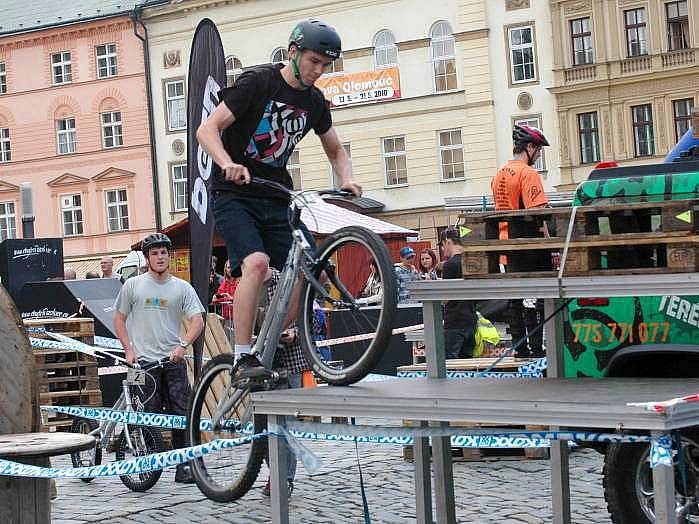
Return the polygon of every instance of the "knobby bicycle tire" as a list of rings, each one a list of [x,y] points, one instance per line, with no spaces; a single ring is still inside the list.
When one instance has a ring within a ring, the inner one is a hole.
[[[300,342],[310,365],[313,371],[326,382],[333,385],[348,385],[359,381],[372,371],[382,356],[390,341],[397,304],[397,286],[392,261],[386,245],[378,235],[364,227],[350,226],[338,230],[329,236],[316,252],[317,265],[313,268],[314,276],[319,276],[332,262],[334,256],[345,246],[356,244],[368,252],[370,257],[374,261],[380,276],[383,289],[381,307],[375,328],[375,334],[358,358],[347,367],[341,368],[328,363],[321,357],[314,338],[313,323],[314,308],[313,303],[316,297],[316,292],[312,285],[304,278],[300,292],[299,330]],[[357,310],[346,313],[350,315],[363,315],[362,311]],[[368,267],[369,261],[362,261]],[[352,333],[358,335],[367,333]]]
[[[257,478],[267,449],[267,438],[258,438],[248,444],[233,448],[232,452],[240,453],[243,458],[239,473],[223,483],[214,478],[207,469],[206,461],[207,457],[198,458],[190,462],[192,473],[199,490],[209,499],[218,502],[230,502],[241,498],[251,489]],[[195,386],[190,402],[187,429],[187,434],[191,445],[199,445],[211,440],[203,438],[200,426],[201,420],[207,418],[202,413],[204,409],[210,409],[219,397],[222,390],[229,390],[231,379],[237,368],[233,354],[220,354],[213,358],[204,366]],[[266,419],[262,417],[255,417],[253,426],[255,435],[261,432],[266,428]],[[218,389],[215,399],[213,394],[206,398],[213,386]],[[238,436],[234,433],[220,435],[231,439]],[[249,401],[249,392],[245,392],[241,398]],[[226,471],[238,466],[225,466]],[[246,459],[244,453],[248,454]]]
[[[102,458],[102,451],[100,442],[96,440],[94,448],[80,452],[73,452],[70,454],[73,467],[83,467],[100,465]],[[86,435],[98,428],[98,424],[95,420],[78,417],[74,419],[71,425],[71,432]],[[81,478],[82,482],[91,482],[95,477]],[[87,461],[83,456],[89,453],[93,455]]]
[[[146,426],[128,426],[132,443],[137,448],[133,456],[144,456],[165,451],[165,449],[160,429]],[[131,490],[137,492],[145,492],[156,484],[162,474],[162,470],[153,470],[153,471],[131,475],[124,475],[120,476],[122,483]],[[130,452],[125,432],[126,428],[120,435],[119,440],[117,445],[116,456],[117,461],[124,460],[126,456],[127,451]]]

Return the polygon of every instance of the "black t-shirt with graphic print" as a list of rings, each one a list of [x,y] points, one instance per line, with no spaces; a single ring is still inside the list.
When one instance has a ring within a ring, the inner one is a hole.
[[[236,121],[223,132],[222,139],[225,148],[233,161],[246,166],[253,177],[259,177],[280,183],[291,189],[294,184],[286,168],[287,162],[298,142],[312,129],[319,135],[328,131],[332,124],[329,107],[321,91],[314,86],[304,90],[295,89],[288,85],[280,73],[281,64],[256,67],[244,72],[231,87],[220,90],[219,98],[234,115]],[[212,185],[213,191],[230,191],[245,195],[279,197],[278,193],[260,186],[238,185],[224,179],[221,171],[217,169]]]

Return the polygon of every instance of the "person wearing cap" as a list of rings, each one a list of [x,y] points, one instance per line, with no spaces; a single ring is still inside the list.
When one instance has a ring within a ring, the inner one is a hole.
[[[451,300],[444,303],[444,315],[445,351],[447,359],[472,358],[475,345],[475,334],[477,323],[476,302],[461,300]],[[440,244],[447,259],[443,265],[443,279],[463,279],[462,266],[462,254],[464,250],[464,242],[458,227],[449,227],[440,234]]]
[[[413,281],[421,279],[419,273],[413,264],[416,254],[413,248],[409,246],[405,246],[399,250],[400,262],[393,265],[398,283],[398,303],[410,303],[415,301],[410,299],[410,295],[407,287],[407,283]]]
[[[288,197],[274,190],[251,183],[252,177],[273,181],[293,190],[293,181],[287,169],[287,163],[297,144],[311,129],[317,135],[334,170],[340,178],[339,188],[361,197],[361,186],[353,179],[351,161],[333,125],[329,106],[321,90],[314,85],[320,76],[330,70],[333,61],[341,57],[341,38],[334,28],[321,20],[309,19],[299,22],[293,29],[288,41],[289,60],[287,64],[272,64],[250,68],[238,77],[234,85],[219,92],[220,103],[195,133],[199,143],[219,168],[212,173],[213,211],[217,230],[224,239],[234,277],[241,276],[234,301],[235,355],[250,353],[256,302],[270,267],[282,270],[292,242],[288,219]],[[288,311],[296,311],[292,304]],[[306,236],[313,243],[309,232]]]

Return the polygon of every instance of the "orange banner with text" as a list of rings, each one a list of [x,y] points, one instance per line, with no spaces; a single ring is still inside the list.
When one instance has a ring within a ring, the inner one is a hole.
[[[332,107],[337,107],[351,105],[359,103],[367,103],[401,98],[399,69],[395,67],[377,70],[353,73],[346,73],[321,77],[315,82],[315,86],[322,90],[325,97]]]

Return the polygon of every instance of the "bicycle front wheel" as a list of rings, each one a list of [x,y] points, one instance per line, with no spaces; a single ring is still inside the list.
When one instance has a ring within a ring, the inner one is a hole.
[[[373,232],[360,226],[351,226],[340,229],[328,237],[318,249],[313,273],[317,280],[329,291],[332,301],[321,302],[314,286],[307,279],[303,282],[300,295],[299,328],[300,342],[313,371],[323,380],[334,385],[347,385],[361,380],[375,367],[389,344],[397,305],[397,286],[391,257],[383,240]]]
[[[129,458],[134,458],[162,452],[165,450],[160,429],[144,426],[133,426],[129,425],[121,434],[117,445],[116,456],[117,462]],[[155,470],[147,472],[120,476],[122,483],[131,490],[137,492],[145,492],[156,484],[162,474],[162,470]],[[126,434],[127,428],[129,433],[130,447]]]
[[[235,386],[235,378],[238,367],[233,354],[220,354],[209,361],[203,369],[197,381],[190,403],[187,431],[191,446],[203,444],[220,438],[233,439],[260,433],[266,428],[266,421],[259,417],[253,419],[248,389],[241,389]],[[191,468],[196,484],[206,497],[217,502],[231,502],[245,495],[257,479],[266,450],[267,438],[260,438],[238,446],[211,453],[190,462]],[[212,422],[212,417],[218,419]]]

